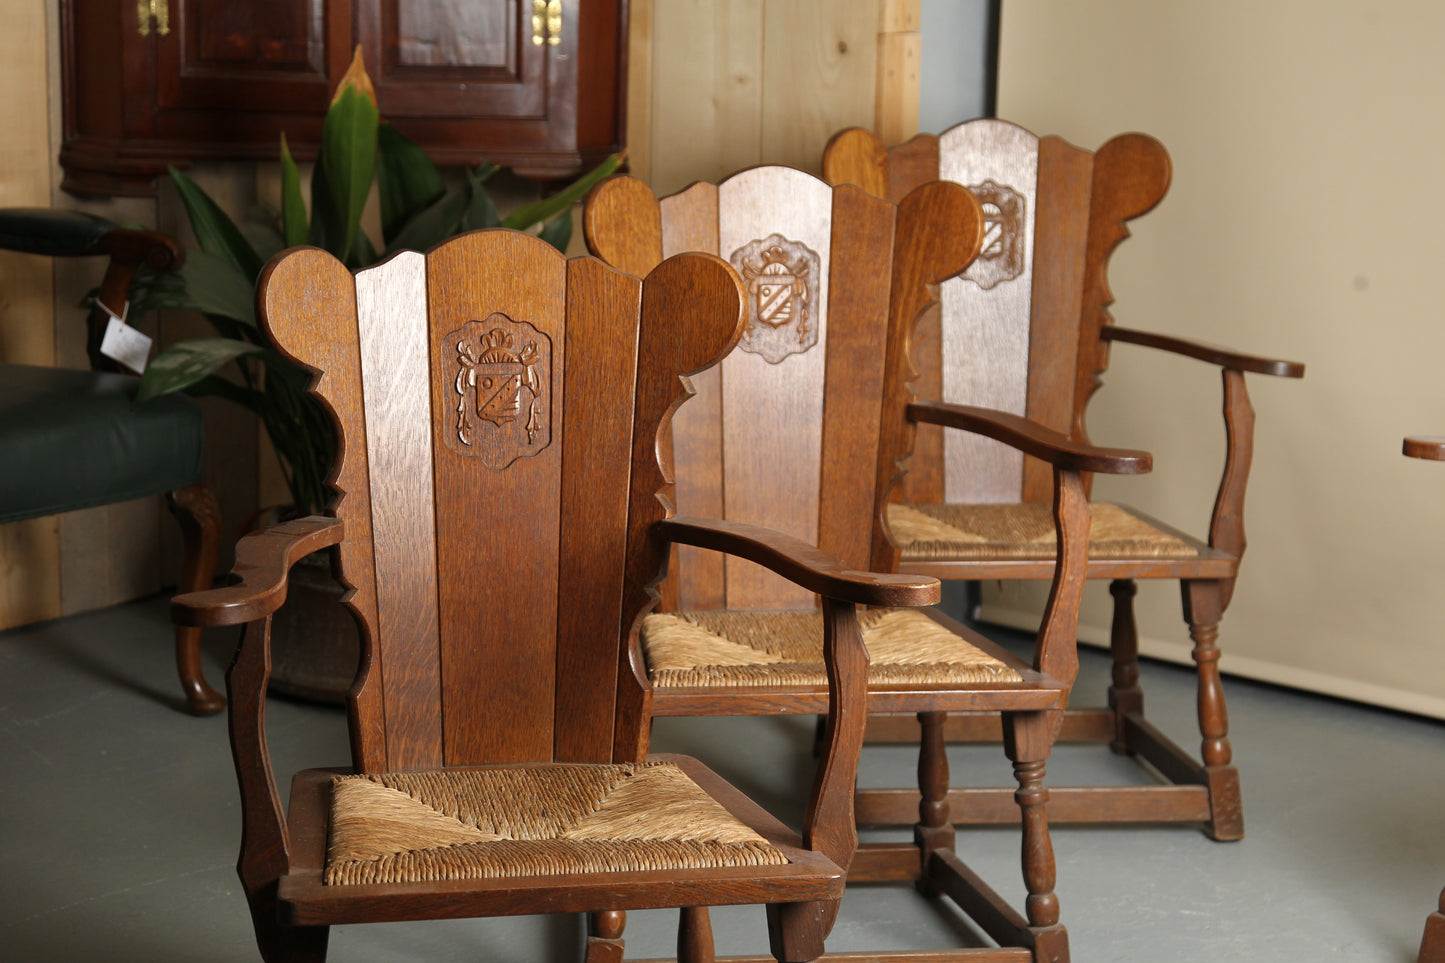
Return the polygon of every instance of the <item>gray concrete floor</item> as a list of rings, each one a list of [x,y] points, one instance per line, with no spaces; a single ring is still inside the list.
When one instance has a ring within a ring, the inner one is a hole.
[[[195,719],[178,713],[164,600],[154,599],[0,634],[0,961],[254,961],[259,959],[233,866],[239,838],[238,806],[222,717]],[[1227,687],[1235,750],[1244,785],[1247,839],[1215,844],[1194,827],[1055,828],[1058,892],[1077,961],[1414,961],[1421,928],[1445,879],[1445,728],[1442,724],[1230,679]],[[581,924],[574,916],[334,928],[331,958],[361,963],[404,960],[526,962],[575,960]],[[801,718],[659,721],[655,748],[695,753],[790,821],[809,778],[811,723]],[[982,942],[961,916],[902,887],[879,885],[851,889],[828,947],[837,950],[943,947]],[[348,762],[343,719],[338,711],[273,698],[267,715],[278,772]],[[1145,664],[1150,716],[1167,731],[1195,746],[1192,673],[1173,666]],[[1020,901],[1016,832],[991,829],[959,832],[959,850],[1003,894]],[[1100,748],[1061,746],[1049,767],[1050,784],[1138,781],[1138,770]],[[714,916],[719,953],[764,952],[766,940],[761,909],[719,909]],[[676,915],[661,911],[629,914],[628,959],[670,955]],[[989,746],[951,749],[955,783],[1006,784],[1010,773],[1001,751]],[[867,747],[860,778],[864,785],[907,785],[912,778],[914,752],[903,747]],[[1095,702],[1107,681],[1107,657],[1087,649],[1076,702]],[[218,683],[233,639],[221,634],[207,640],[207,670]]]

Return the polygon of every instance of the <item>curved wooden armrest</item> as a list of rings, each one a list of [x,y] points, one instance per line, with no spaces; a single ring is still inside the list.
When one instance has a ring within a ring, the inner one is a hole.
[[[1407,436],[1403,442],[1403,454],[1409,457],[1430,460],[1440,460],[1445,461],[1445,436]]]
[[[1171,352],[1230,369],[1254,373],[1302,379],[1306,367],[1301,363],[1251,356],[1225,348],[1186,339],[1123,328],[1116,325],[1105,325],[1100,332],[1104,340],[1135,344]]]
[[[766,528],[726,521],[689,517],[674,517],[659,521],[662,536],[673,542],[727,553],[759,564],[812,592],[834,600],[872,606],[924,606],[937,603],[941,596],[940,582],[931,577],[872,573],[847,569],[829,555],[800,539]]]
[[[296,561],[308,554],[339,543],[343,537],[343,523],[340,519],[311,516],[271,527],[244,537],[237,544],[235,565],[231,573],[240,581],[230,586],[176,596],[172,601],[171,617],[176,624],[206,627],[241,624],[271,615],[285,600],[289,570]]]
[[[1063,469],[1114,474],[1142,474],[1152,471],[1152,455],[1148,452],[1126,449],[1103,448],[1077,442],[1026,418],[992,409],[930,401],[909,403],[906,412],[910,420],[973,432],[1000,441]]]

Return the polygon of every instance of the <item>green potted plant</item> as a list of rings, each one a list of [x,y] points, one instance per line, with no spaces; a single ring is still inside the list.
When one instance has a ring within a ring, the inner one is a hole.
[[[617,170],[622,155],[614,155],[586,175],[554,194],[501,216],[485,184],[500,169],[488,162],[466,172],[463,182],[450,188],[422,149],[380,118],[374,91],[359,48],[325,115],[321,145],[310,183],[311,209],[308,219],[299,170],[281,138],[282,208],[242,230],[193,180],[174,168],[170,170],[199,246],[178,272],[140,275],[131,293],[136,310],[177,309],[197,311],[206,317],[217,334],[174,343],[151,360],[142,378],[139,401],[176,391],[226,398],[257,414],[275,449],[296,512],[307,515],[324,509],[331,495],[324,485],[337,444],[329,417],[304,390],[310,376],[273,350],[256,324],[254,288],[267,259],[285,247],[311,243],[329,251],[354,270],[368,266],[402,249],[425,251],[454,234],[485,227],[536,228],[541,238],[564,251],[571,237],[570,208],[596,183]],[[361,227],[362,210],[375,180],[381,207],[381,244],[376,244]]]
[[[461,182],[450,188],[422,149],[381,119],[359,47],[325,115],[320,151],[311,177],[309,219],[298,168],[281,138],[282,208],[243,230],[189,176],[170,169],[199,246],[178,272],[139,274],[131,292],[133,310],[174,309],[197,311],[208,319],[216,336],[177,341],[158,354],[144,370],[139,401],[176,391],[226,398],[257,414],[273,445],[293,502],[285,511],[301,515],[323,511],[332,497],[325,483],[337,448],[330,415],[305,390],[311,376],[271,348],[254,315],[254,289],[267,259],[285,247],[311,243],[329,251],[354,270],[371,265],[399,250],[426,250],[456,233],[490,226],[532,230],[561,251],[567,247],[573,229],[569,210],[594,184],[617,170],[622,155],[614,155],[562,191],[501,216],[485,184],[499,169],[488,162],[465,172]],[[330,702],[339,702],[353,678],[359,650],[355,627],[338,602],[340,590],[324,564],[294,569],[288,600],[273,623],[273,687],[293,695]],[[375,181],[381,208],[381,244],[375,243],[361,227],[362,209]]]

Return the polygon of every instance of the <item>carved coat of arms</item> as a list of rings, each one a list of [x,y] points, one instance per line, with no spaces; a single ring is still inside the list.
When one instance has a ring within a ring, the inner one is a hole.
[[[481,458],[489,468],[504,469],[519,457],[538,454],[550,442],[550,340],[527,322],[518,322],[496,312],[483,322],[473,321],[446,336],[442,351],[454,354],[455,372],[451,387],[455,405],[455,422],[446,435],[448,446],[463,455]]]
[[[976,282],[982,289],[989,289],[1002,282],[1016,279],[1024,270],[1024,198],[1009,187],[987,180],[969,188],[979,200],[985,217],[985,236],[980,254],[959,276]]]
[[[739,348],[760,355],[769,363],[777,364],[789,355],[804,352],[817,343],[819,304],[818,282],[821,266],[820,256],[801,243],[774,234],[754,241],[731,253],[730,262],[743,278],[747,289],[748,323]]]

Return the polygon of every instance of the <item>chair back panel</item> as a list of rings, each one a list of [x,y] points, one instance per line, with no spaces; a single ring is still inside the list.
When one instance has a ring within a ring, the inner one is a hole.
[[[688,250],[715,252],[740,272],[747,294],[747,330],[740,345],[718,367],[693,380],[696,397],[674,419],[672,432],[678,511],[773,527],[815,544],[858,568],[867,566],[879,405],[885,359],[894,207],[853,188],[836,190],[812,175],[782,166],[747,170],[715,186],[701,183],[655,203],[661,228],[658,256]],[[812,607],[813,597],[751,563],[683,549],[677,554],[678,603],[682,608],[789,609]],[[648,244],[626,226],[649,220],[639,209],[650,203],[637,182],[622,177],[600,187],[588,201],[588,238],[594,252],[613,264],[639,267],[637,249]]]
[[[301,251],[272,266],[262,294],[264,321],[283,351],[323,373],[315,388],[336,413],[343,435],[336,513],[346,524],[340,576],[356,590],[351,603],[363,625],[366,663],[353,714],[357,764],[369,770],[550,760],[607,761],[612,757],[621,633],[646,600],[642,590],[627,591],[629,511],[639,376],[639,320],[644,282],[590,259],[567,260],[543,242],[518,232],[466,234],[422,255],[407,252],[354,277],[322,251]],[[664,309],[699,329],[697,337],[721,351],[738,330],[736,281],[723,277],[732,293],[731,317],[714,293],[689,304],[675,297]],[[659,357],[647,379],[681,396],[680,374]],[[666,514],[655,498],[634,501],[650,518]],[[666,416],[665,406],[653,414],[652,432]],[[706,268],[728,275],[715,260]]]
[[[879,163],[876,137],[861,130],[844,131],[829,144],[825,167],[830,182],[885,183],[893,200],[935,177],[962,184],[977,194],[988,222],[983,253],[968,270],[941,286],[940,347],[932,349],[925,332],[916,358],[922,391],[936,378],[944,401],[1002,408],[1084,440],[1083,409],[1107,360],[1097,327],[1107,321],[1106,259],[1126,232],[1122,221],[1150,210],[1167,188],[1167,156],[1156,140],[1135,133],[1113,139],[1096,154],[1073,147],[1058,137],[1037,137],[1021,127],[991,118],[964,122],[936,137],[923,135],[887,151],[884,176],[866,166]],[[920,500],[984,502],[1048,501],[1053,487],[1049,466],[989,440],[945,432],[941,458],[946,476],[940,490],[926,491]],[[928,459],[929,434],[922,432],[916,454]]]

